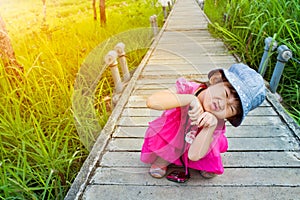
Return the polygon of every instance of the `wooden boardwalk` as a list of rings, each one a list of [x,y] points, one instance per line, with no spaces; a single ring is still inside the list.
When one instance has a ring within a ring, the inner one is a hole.
[[[88,200],[109,199],[141,199],[145,200],[168,199],[264,199],[300,199],[300,147],[299,143],[300,129],[289,117],[284,111],[274,96],[268,91],[267,100],[257,109],[249,113],[241,127],[235,128],[228,124],[227,135],[229,142],[229,151],[223,154],[223,161],[225,168],[224,174],[215,178],[208,180],[201,178],[197,171],[191,169],[192,177],[187,183],[181,184],[174,183],[164,179],[154,179],[148,175],[149,166],[141,162],[139,158],[144,135],[148,122],[159,116],[161,112],[148,109],[144,103],[148,95],[157,90],[170,87],[178,77],[195,78],[204,78],[211,69],[219,67],[227,68],[237,60],[227,52],[224,44],[220,41],[211,37],[207,29],[208,21],[205,15],[194,0],[177,0],[169,17],[153,45],[130,81],[107,124],[82,168],[65,199],[84,199]]]

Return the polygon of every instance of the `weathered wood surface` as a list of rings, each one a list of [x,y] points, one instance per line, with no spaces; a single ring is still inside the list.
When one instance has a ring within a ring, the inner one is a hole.
[[[222,155],[225,169],[224,174],[213,179],[208,180],[201,178],[197,171],[192,170],[192,177],[186,184],[178,184],[162,179],[154,179],[148,175],[149,166],[141,162],[139,158],[144,135],[148,122],[159,116],[162,112],[148,109],[145,103],[146,98],[155,91],[173,86],[177,78],[183,76],[189,78],[206,79],[208,71],[214,68],[223,67],[227,68],[236,61],[232,55],[228,54],[222,41],[212,38],[207,29],[208,20],[194,0],[177,0],[155,47],[150,56],[145,58],[140,71],[131,81],[131,87],[123,96],[111,117],[106,127],[98,139],[89,157],[79,175],[78,182],[74,184],[76,194],[71,194],[65,199],[85,199],[89,200],[102,199],[178,199],[299,199],[300,193],[300,162],[299,127],[292,123],[272,94],[268,93],[268,97],[258,109],[251,111],[241,126],[237,128],[228,125],[226,134],[229,142],[229,150]],[[118,107],[122,101],[126,103]]]

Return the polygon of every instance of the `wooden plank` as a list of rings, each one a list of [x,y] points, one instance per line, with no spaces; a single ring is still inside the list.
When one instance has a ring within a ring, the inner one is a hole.
[[[223,43],[216,41],[212,41],[209,43],[198,43],[194,41],[186,41],[185,38],[174,38],[174,40],[176,39],[183,40],[181,45],[179,46],[175,43],[171,41],[169,42],[171,43],[160,43],[157,47],[152,56],[151,59],[159,59],[161,60],[167,58],[174,59],[177,57],[182,57],[182,55],[198,58],[200,59],[209,56],[214,56],[212,57],[220,56],[231,57],[225,47]],[[174,53],[174,49],[176,49],[176,54]]]
[[[155,89],[151,87],[152,86],[147,84],[145,85],[140,85],[136,86],[135,90],[133,91],[132,96],[148,96],[160,90],[164,89],[168,89],[168,88],[166,83],[165,88],[159,88],[159,87]],[[269,102],[266,100],[260,105],[263,106],[270,106]],[[157,75],[156,73],[156,78],[159,79],[163,79],[163,76]],[[174,80],[174,84],[176,81],[177,80]],[[164,86],[164,84],[160,84],[163,86]],[[153,76],[155,76],[154,73]]]
[[[206,71],[201,71],[195,66],[196,67],[190,66],[191,67],[181,66],[177,66],[175,67],[171,65],[166,66],[162,65],[159,66],[155,66],[158,68],[156,69],[152,69],[146,70],[143,72],[143,76],[147,77],[151,76],[155,79],[154,75],[158,76],[164,76],[164,77],[169,74],[170,75],[174,77],[173,81],[169,82],[168,84],[174,83],[172,84],[174,84],[179,77],[193,76],[192,82],[194,80],[206,82],[208,79],[206,78],[207,76]],[[165,81],[161,81],[153,84],[164,83],[162,82],[168,83]],[[210,67],[206,67],[204,68],[210,69]],[[201,78],[204,77],[206,77],[205,78]],[[143,83],[141,84],[146,84],[144,83]]]
[[[156,83],[172,83],[174,84],[178,78],[182,77],[182,75],[174,74],[166,76],[164,76],[161,74],[146,75],[142,74],[143,75],[140,75],[136,85],[151,83],[155,83],[155,81],[157,81]],[[207,74],[199,74],[199,73],[197,74],[185,75],[184,77],[188,80],[201,80],[206,81],[207,79]],[[159,77],[163,77],[164,78],[159,78]]]
[[[135,99],[134,100],[130,99],[129,99],[128,103],[123,111],[122,116],[132,116],[130,117],[136,116],[136,117],[140,116],[144,116],[159,117],[162,113],[162,111],[160,111],[152,109],[148,109],[146,106],[146,97],[144,97],[139,100]],[[277,114],[272,107],[260,107],[258,108],[253,110],[248,113],[248,116],[276,116]],[[132,107],[136,107],[137,108],[132,108]]]
[[[159,44],[163,44],[167,43],[167,45],[171,41],[177,42],[176,38],[183,38],[181,37],[187,38],[192,41],[199,43],[201,42],[201,43],[205,44],[218,42],[222,42],[222,40],[220,39],[211,37],[211,34],[206,30],[194,30],[196,31],[191,30],[189,31],[175,31],[169,32],[171,31],[164,32],[164,37],[160,38]],[[223,44],[224,46],[224,43]]]
[[[202,73],[199,69],[198,66],[194,66],[191,64],[181,65],[183,64],[176,64],[168,65],[157,64],[149,66],[149,68],[144,69],[143,73],[150,72],[157,72],[162,73],[166,71],[180,71],[187,70],[191,72],[195,73],[196,70],[198,72],[198,76],[202,76],[206,78],[205,80],[207,81],[208,80],[207,75],[206,73]],[[175,81],[176,79],[171,79],[173,80],[172,82],[168,82],[171,83]]]
[[[147,98],[152,94],[146,94],[142,96],[134,96],[132,95],[129,99],[126,105],[125,104],[124,114],[122,114],[126,116],[126,113],[135,113],[137,114],[132,116],[144,116],[144,114],[138,112],[145,112],[150,113],[148,112],[153,112],[156,110],[148,108],[146,104]],[[263,115],[268,116],[273,115],[277,115],[275,110],[271,106],[269,102],[265,101],[259,106],[259,107],[249,112],[247,116],[252,115]],[[157,91],[162,89],[158,89],[157,87]],[[156,117],[159,115],[153,115]],[[151,91],[153,91],[152,88]],[[161,112],[163,111],[158,111]]]
[[[175,85],[177,79],[181,77],[179,76],[173,75],[169,77],[165,77],[164,79],[156,79],[156,76],[152,77],[153,76],[142,76],[141,75],[142,79],[137,80],[136,85],[144,85],[151,84],[149,85],[158,84],[166,84],[174,86],[174,83]],[[188,80],[192,80],[205,81],[203,82],[207,81],[207,74],[202,74],[204,75],[199,75],[191,77],[184,77]]]
[[[272,167],[274,168],[291,167],[295,168],[296,167],[300,168],[300,152],[227,152],[222,154],[223,164],[225,168],[261,168]],[[149,167],[149,164],[146,164],[140,161],[140,152],[124,152],[106,152],[103,157],[100,163],[101,168],[102,167]]]
[[[213,69],[218,67],[223,68],[227,68],[233,63],[229,61],[227,62],[214,63],[215,67],[210,64],[212,63],[206,63],[208,64],[202,63],[194,66],[201,69],[202,70],[195,69],[187,71],[181,70],[173,70],[170,72],[165,71],[163,70],[158,73],[159,72],[151,71],[144,71],[142,72],[142,76],[147,77],[151,77],[155,79],[153,80],[157,79],[169,77],[193,77],[197,80],[199,79],[198,77],[204,76],[210,71]],[[163,64],[160,66],[169,65],[169,66],[173,65],[173,63],[169,64],[170,63],[165,63],[167,64]],[[176,80],[176,78],[173,79]]]
[[[229,147],[229,151],[295,151],[295,150],[299,151],[300,149],[299,145],[296,140],[292,137],[277,137],[275,138],[228,138]],[[143,140],[142,138],[113,138],[110,142],[107,148],[108,151],[140,151],[142,146]]]
[[[163,65],[170,64],[168,65],[177,64],[191,64],[194,66],[201,66],[201,70],[204,62],[208,68],[210,66],[212,67],[209,69],[216,68],[220,68],[219,64],[226,63],[228,63],[228,67],[233,63],[237,62],[236,61],[232,56],[223,56],[219,55],[205,56],[201,56],[197,57],[195,56],[193,57],[189,56],[192,52],[193,51],[189,52],[183,51],[182,52],[178,52],[178,56],[179,54],[181,56],[177,58],[179,59],[170,59],[172,60],[164,59],[165,60],[159,59],[153,59],[149,60],[148,64],[152,65],[156,64],[157,65]]]
[[[163,186],[159,185],[153,186],[124,185],[104,185],[91,185],[86,188],[86,193],[83,197],[84,200],[99,199],[104,199],[117,200],[121,199],[140,200],[160,200],[165,199],[182,200],[190,200],[195,199],[199,200],[216,199],[228,200],[237,199],[241,200],[245,199],[250,200],[256,199],[257,200],[262,200],[269,199],[267,200],[284,199],[297,199],[300,195],[300,191],[299,187],[271,187],[265,186],[245,187],[241,186],[217,187],[212,186],[210,187],[192,187],[188,188],[184,185],[178,184],[175,189],[171,186]]]
[[[197,68],[192,65],[189,64],[185,65],[163,65],[159,64],[157,65],[152,65],[148,68],[143,71],[146,72],[156,72],[163,73],[165,71],[181,71],[186,70],[190,71],[194,73],[194,71],[200,71]],[[202,76],[206,76],[207,78],[207,74],[203,74]],[[173,79],[173,83],[175,81],[176,79]],[[198,74],[201,75],[201,73]],[[171,81],[170,83],[172,83]]]
[[[162,76],[164,77],[168,75],[172,76],[181,77],[193,76],[194,78],[194,80],[204,80],[205,83],[207,80],[206,78],[204,79],[199,77],[208,77],[207,76],[207,71],[208,73],[211,69],[211,67],[207,65],[202,67],[202,70],[204,69],[204,71],[202,71],[197,68],[200,66],[192,66],[188,67],[184,66],[180,67],[174,67],[171,65],[161,65],[157,67],[161,68],[156,70],[154,69],[145,70],[143,73],[143,76]],[[177,79],[178,78],[174,78],[172,83],[175,83]],[[226,67],[226,63],[223,63],[223,67]]]
[[[178,45],[171,44],[162,44],[158,46],[158,50],[154,51],[153,56],[151,60],[163,60],[167,58],[173,59],[180,58],[198,58],[201,60],[205,60],[202,58],[209,58],[207,57],[218,58],[218,57],[233,58],[231,57],[223,46],[217,44],[215,49],[213,44],[208,45],[210,44],[205,45],[201,44],[198,44],[194,42],[195,43],[186,43],[178,47]],[[173,51],[177,48],[176,53],[176,55]],[[192,48],[198,48],[193,50],[192,52]]]
[[[192,23],[191,25],[190,21],[186,21],[189,19],[185,18],[179,18],[172,20],[169,21],[165,31],[180,31],[184,30],[184,31],[188,30],[207,29],[207,23],[203,22],[201,22],[201,15],[194,15],[196,16],[188,17],[192,20],[196,18],[198,18],[199,22],[197,23]]]
[[[154,50],[157,51],[161,53],[164,53],[159,51],[162,49],[162,50],[165,48],[161,48],[165,46],[171,47],[175,47],[176,50],[179,46],[177,42],[179,40],[181,41],[180,46],[180,48],[183,48],[188,47],[192,45],[199,45],[204,48],[198,49],[196,50],[202,50],[206,48],[207,48],[207,50],[215,51],[217,49],[221,49],[229,54],[227,49],[223,42],[220,40],[213,38],[203,37],[190,37],[190,35],[184,33],[190,33],[188,32],[172,32],[172,35],[165,35],[165,40],[163,40],[157,45],[157,49]],[[214,47],[216,48],[214,50],[213,46]],[[173,54],[174,56],[174,51]]]
[[[191,170],[191,179],[186,183],[181,185],[190,186],[206,186],[223,187],[242,186],[247,187],[260,186],[270,186],[274,187],[278,186],[287,187],[300,187],[300,175],[299,177],[300,169],[298,168],[226,168],[223,175],[208,180],[202,178],[196,170]],[[112,185],[110,184],[127,185],[136,185],[147,186],[151,185],[172,186],[178,186],[178,183],[171,182],[166,179],[156,179],[151,177],[148,173],[148,168],[130,168],[123,167],[119,168],[97,168],[95,174],[92,179],[90,183],[93,184]],[[168,172],[172,171],[174,169],[169,169]]]
[[[211,49],[215,46],[218,48],[222,49],[229,54],[228,50],[222,41],[218,39],[210,37],[210,36],[206,34],[204,35],[200,33],[204,31],[200,31],[194,32],[192,31],[188,31],[184,32],[167,32],[165,33],[163,38],[160,41],[158,45],[167,45],[172,44],[174,47],[174,43],[175,45],[178,39],[179,39],[185,44],[191,43],[195,43],[204,47]],[[157,51],[161,50],[159,49],[155,50]]]
[[[150,67],[143,70],[142,75],[147,72],[148,73],[155,71],[161,73],[165,71],[172,70],[170,71],[181,70],[187,70],[191,71],[193,70],[197,70],[197,68],[192,64],[187,61],[188,60],[182,59],[177,58],[175,59],[168,59],[168,61],[159,62],[158,60],[154,60],[153,63],[152,63],[148,65],[152,65]]]
[[[247,116],[243,122],[242,121],[242,125],[277,125],[281,123],[283,123],[282,122],[279,116]],[[117,121],[117,125],[122,126],[120,125],[133,126],[147,126],[149,122],[155,119],[155,117],[148,117],[150,116],[144,117],[137,117],[131,116],[133,117],[127,117],[125,116],[123,117]]]
[[[228,138],[233,137],[237,138],[242,137],[249,138],[254,137],[252,138],[262,137],[260,138],[267,137],[273,138],[276,137],[285,137],[289,136],[292,137],[292,136],[289,130],[286,126],[287,125],[279,125],[275,126],[241,126],[239,127],[227,126],[226,135]],[[113,134],[113,137],[136,138],[143,138],[145,134],[145,132],[148,127],[148,126],[129,127],[125,126],[117,126]],[[258,131],[252,131],[254,130],[260,130]]]
[[[171,53],[175,53],[179,49],[187,49],[188,51],[192,50],[187,48],[187,47],[192,46],[198,46],[198,48],[193,50],[198,51],[205,51],[206,46],[208,49],[206,50],[214,51],[218,49],[221,49],[228,54],[229,54],[227,49],[226,48],[226,47],[222,41],[211,37],[209,38],[206,36],[202,37],[202,36],[198,34],[198,37],[192,37],[190,33],[192,31],[188,31],[182,32],[183,31],[178,32],[174,31],[176,32],[167,32],[161,42],[157,44],[157,48],[155,50],[159,51],[162,49],[163,51],[166,47],[168,49],[172,49],[174,50],[169,52]],[[216,49],[215,49],[211,47],[215,45]],[[179,45],[177,41],[181,41]]]
[[[141,108],[145,108],[146,104],[145,103],[150,94],[139,95],[135,95],[140,92],[138,91],[143,89],[141,88],[145,88],[142,90],[155,90],[155,91],[169,88],[174,86],[174,84],[167,84],[161,83],[163,84],[149,84],[141,85],[139,88],[139,90],[137,90],[129,97],[128,102],[126,105],[127,108],[132,108],[136,109]],[[272,105],[266,100],[258,107],[259,108],[252,111],[250,111],[250,113],[255,112],[264,112],[262,111],[256,111],[258,110],[265,107],[269,107]],[[271,111],[271,109],[268,110]],[[272,110],[274,110],[273,108]]]

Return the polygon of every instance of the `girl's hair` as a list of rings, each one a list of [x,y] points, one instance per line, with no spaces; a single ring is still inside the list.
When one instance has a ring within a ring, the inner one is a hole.
[[[238,94],[234,88],[227,79],[224,74],[223,70],[218,70],[216,71],[215,70],[215,74],[217,72],[220,72],[222,76],[222,77],[223,78],[218,81],[213,84],[215,84],[223,82],[225,86],[227,86],[229,89],[231,93],[234,97],[239,103],[238,102],[238,107],[237,109],[238,113],[234,116],[226,119],[230,121],[235,119],[236,118],[241,118],[243,114],[242,111],[242,107],[240,99]],[[196,82],[204,84],[208,87],[212,84],[209,83],[209,81],[205,82],[200,81],[196,81]]]

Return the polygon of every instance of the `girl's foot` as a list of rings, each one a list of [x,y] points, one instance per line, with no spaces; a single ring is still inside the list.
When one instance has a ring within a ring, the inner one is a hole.
[[[203,171],[199,171],[200,175],[204,178],[209,179],[214,177],[218,175],[217,174],[210,172]]]
[[[167,170],[167,166],[161,167],[154,164],[152,164],[150,168],[149,173],[152,177],[157,178],[163,178],[166,174]]]

